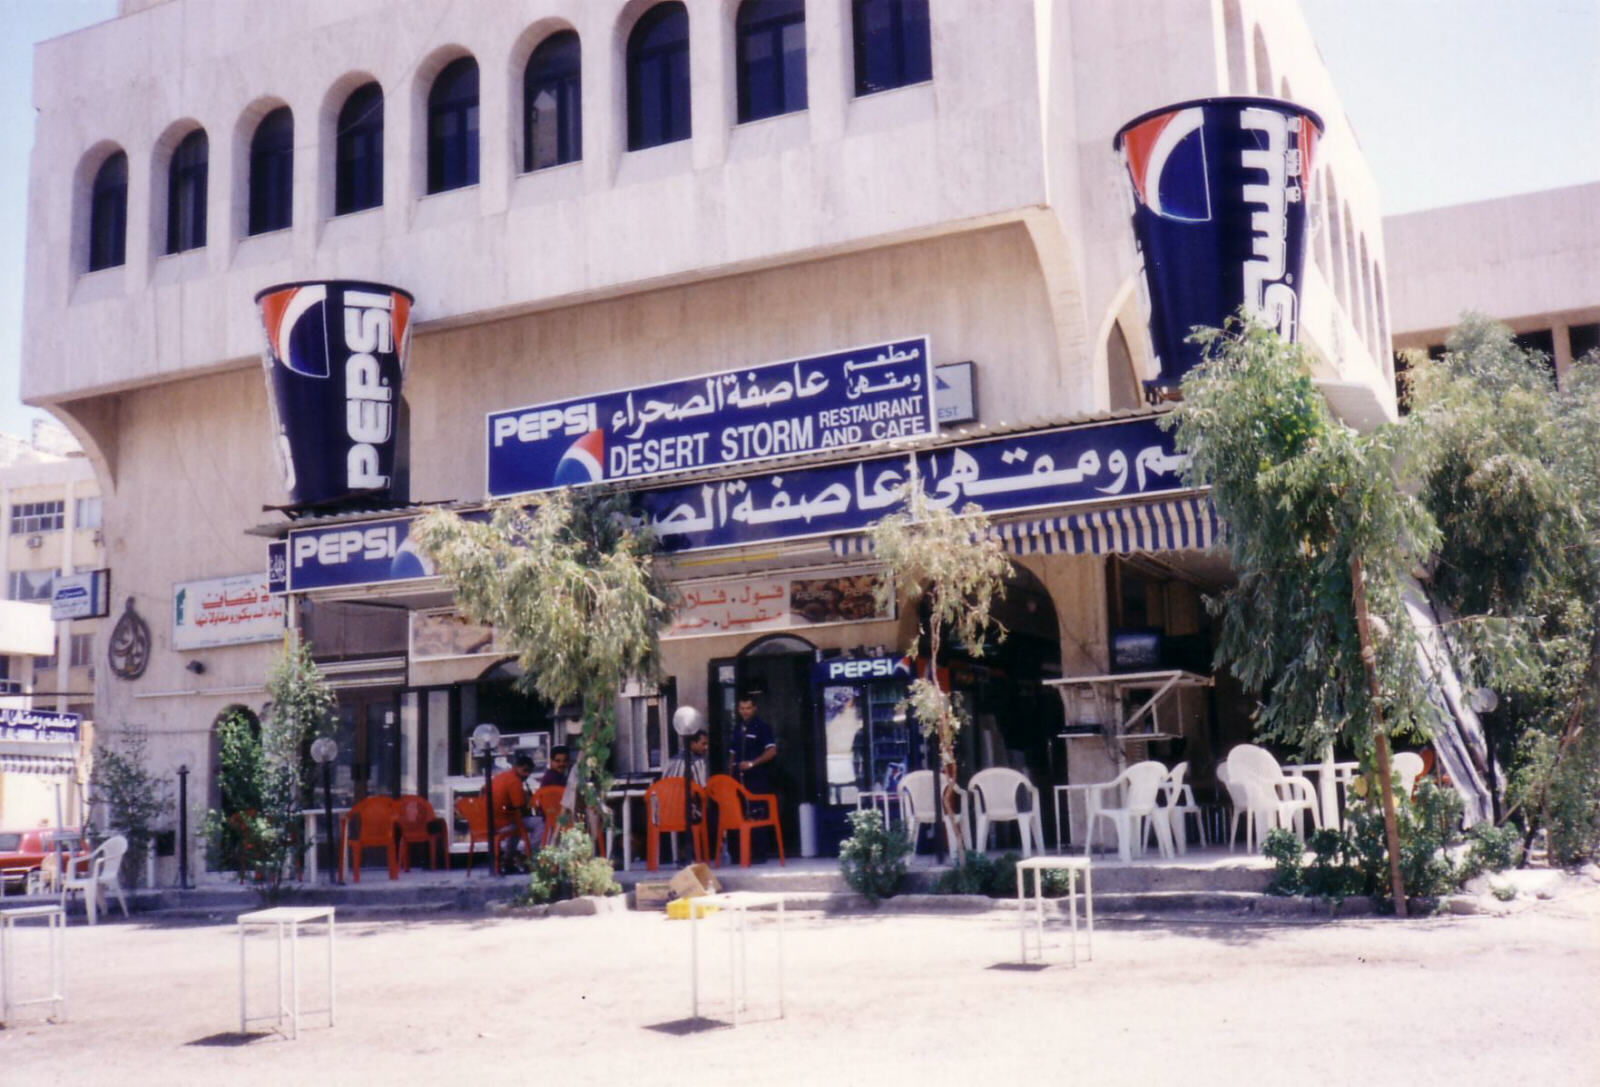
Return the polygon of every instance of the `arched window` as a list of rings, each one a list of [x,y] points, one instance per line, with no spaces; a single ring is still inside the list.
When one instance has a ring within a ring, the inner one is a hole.
[[[1342,209],[1345,235],[1345,259],[1349,277],[1349,298],[1347,312],[1358,335],[1362,334],[1363,320],[1363,297],[1353,222],[1347,202]]]
[[[1367,242],[1363,233],[1358,242],[1362,275],[1362,293],[1365,310],[1365,336],[1371,352],[1375,359],[1379,357],[1377,326],[1372,277],[1372,267],[1368,252]]]
[[[1328,225],[1327,217],[1328,212],[1327,174],[1325,170],[1321,176],[1306,179],[1311,186],[1314,214],[1307,217],[1308,245],[1311,250],[1315,265],[1322,274],[1325,280],[1329,279],[1330,273],[1328,263],[1327,243]]]
[[[656,5],[640,18],[629,36],[627,53],[628,150],[638,150],[686,139],[691,135],[688,18],[684,3],[670,2]]]
[[[119,266],[125,262],[125,248],[128,165],[125,153],[118,151],[107,158],[96,173],[93,184],[90,207],[88,270],[92,271]]]
[[[523,170],[528,171],[578,161],[582,158],[580,38],[575,31],[562,31],[550,36],[535,49],[525,68],[523,97],[524,115],[524,143]]]
[[[379,83],[369,82],[357,88],[348,96],[338,115],[335,142],[335,214],[344,214],[380,206],[383,200],[383,151],[384,97]]]
[[[931,80],[931,41],[927,0],[853,0],[852,7],[856,95],[860,96]]]
[[[267,114],[257,127],[252,139],[250,153],[248,234],[253,235],[286,228],[292,224],[293,159],[293,118],[289,107],[280,107]]]
[[[433,82],[428,99],[428,161],[427,192],[436,193],[476,184],[479,179],[478,124],[478,66],[471,57],[462,57],[450,63]]]
[[[1342,218],[1335,180],[1330,172],[1327,178],[1327,192],[1325,201],[1327,214],[1327,241],[1330,253],[1332,270],[1332,283],[1336,299],[1340,307],[1348,309],[1347,297],[1346,265],[1344,257]]]
[[[1255,83],[1256,93],[1263,96],[1271,96],[1273,92],[1273,82],[1266,44],[1261,30],[1258,25],[1253,32],[1253,48],[1255,68]]]
[[[1226,42],[1228,93],[1238,94],[1244,92],[1247,86],[1245,43],[1242,20],[1238,0],[1224,0],[1224,30]]]
[[[168,179],[167,253],[179,253],[206,245],[206,221],[208,141],[204,131],[197,129],[184,138],[175,150],[169,164]]]
[[[742,123],[805,109],[807,105],[807,85],[804,0],[743,0],[736,17],[736,53],[738,121]]]

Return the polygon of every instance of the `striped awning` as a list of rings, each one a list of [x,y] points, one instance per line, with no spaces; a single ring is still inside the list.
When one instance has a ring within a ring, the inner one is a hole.
[[[1102,509],[1047,518],[994,525],[990,530],[1011,554],[1120,554],[1209,549],[1219,533],[1219,523],[1210,501],[1202,495],[1178,499]],[[836,556],[846,557],[872,554],[872,542],[865,533],[835,537],[829,542]]]
[[[0,754],[0,772],[45,775],[72,775],[75,770],[75,761],[69,756]]]

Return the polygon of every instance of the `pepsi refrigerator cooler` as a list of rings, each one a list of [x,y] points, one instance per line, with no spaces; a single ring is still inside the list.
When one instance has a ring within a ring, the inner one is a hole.
[[[913,676],[911,661],[900,656],[879,656],[819,660],[812,665],[813,701],[819,718],[817,732],[824,770],[826,814],[823,838],[836,841],[848,833],[846,813],[855,809],[862,792],[896,792],[903,774],[923,766],[925,758],[918,730],[899,709]]]

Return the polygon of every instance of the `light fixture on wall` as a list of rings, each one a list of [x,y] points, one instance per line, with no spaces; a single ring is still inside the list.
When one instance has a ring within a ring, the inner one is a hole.
[[[204,674],[206,670],[205,664],[200,660],[196,659],[188,661],[185,666],[186,670],[193,674],[198,675]]]

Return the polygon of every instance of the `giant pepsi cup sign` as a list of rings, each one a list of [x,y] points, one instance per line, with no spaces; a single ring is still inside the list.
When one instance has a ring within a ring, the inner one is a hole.
[[[265,332],[264,363],[279,455],[291,506],[326,507],[357,498],[391,499],[401,387],[408,354],[412,295],[402,290],[375,282],[319,281],[273,285],[255,296]]]
[[[1113,143],[1125,163],[1135,199],[1133,225],[1149,296],[1150,330],[1161,373],[1145,390],[1152,400],[1173,397],[1184,374],[1201,360],[1201,346],[1187,342],[1194,326],[1220,327],[1240,309],[1292,342],[1297,339],[1312,155],[1323,124],[1317,114],[1288,102],[1266,98],[1226,97],[1184,102],[1144,114],[1120,128]]]

